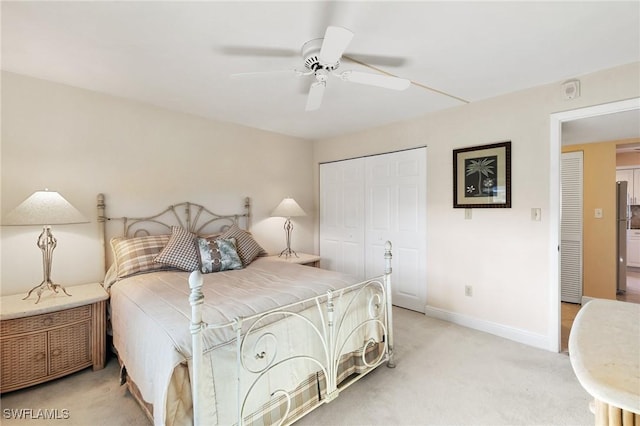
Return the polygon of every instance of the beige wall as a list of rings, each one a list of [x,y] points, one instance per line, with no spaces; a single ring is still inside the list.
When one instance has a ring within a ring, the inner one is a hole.
[[[497,329],[522,341],[543,347],[553,347],[551,327],[558,329],[558,324],[549,324],[550,313],[559,307],[550,305],[550,276],[557,273],[551,270],[550,257],[558,255],[551,236],[558,234],[549,221],[550,189],[550,158],[561,153],[550,153],[550,114],[640,96],[640,64],[637,63],[578,77],[581,82],[582,96],[572,101],[563,101],[560,82],[465,105],[407,121],[351,135],[315,142],[315,163],[428,145],[427,184],[427,249],[426,268],[427,308],[464,322],[482,322],[487,329]],[[452,149],[492,143],[506,140],[512,140],[512,209],[473,209],[473,220],[464,220],[464,210],[452,208]],[[531,220],[531,208],[542,208],[542,220],[538,222]],[[473,297],[464,296],[464,285],[473,285]],[[422,90],[413,86],[408,90]]]
[[[267,216],[284,195],[294,196],[311,216],[298,220],[293,239],[296,250],[313,251],[317,246],[317,225],[318,163],[426,145],[428,153],[427,196],[427,307],[463,318],[478,320],[518,335],[521,341],[544,347],[551,326],[548,313],[558,307],[549,306],[549,260],[553,253],[550,235],[554,232],[549,223],[550,157],[558,154],[549,152],[550,114],[640,96],[639,64],[633,64],[580,77],[583,96],[570,102],[561,100],[560,82],[466,105],[360,133],[311,143],[292,138],[205,119],[9,73],[2,73],[2,213],[7,212],[35,190],[47,187],[60,191],[93,221],[86,225],[59,226],[54,229],[59,241],[54,258],[53,279],[71,284],[101,279],[95,210],[95,193],[105,192],[113,215],[123,214],[125,205],[140,213],[186,199],[235,209],[245,194],[254,198],[254,233],[270,252],[282,249],[281,221]],[[473,220],[464,220],[464,210],[452,208],[452,149],[490,143],[512,140],[512,209],[473,209]],[[41,281],[40,251],[34,246],[39,228],[1,227],[2,294],[22,292]],[[542,221],[531,221],[531,208],[542,208]],[[473,297],[464,297],[464,285],[473,285]]]
[[[615,189],[616,149],[616,141],[608,142],[571,145],[562,148],[562,152],[583,151],[583,157],[583,296],[598,298],[616,299],[616,193]],[[604,211],[602,218],[595,218],[595,208],[600,208]]]
[[[297,251],[311,252],[314,247],[313,173],[311,168],[313,152],[312,143],[303,140],[226,123],[218,122],[24,76],[2,72],[2,83],[1,199],[3,214],[8,212],[34,191],[46,187],[58,191],[91,220],[90,224],[55,226],[53,231],[59,242],[54,254],[52,278],[59,283],[70,285],[102,279],[95,201],[96,193],[105,192],[108,210],[112,215],[156,213],[170,204],[186,201],[200,202],[221,213],[241,212],[244,195],[252,197],[254,208],[253,231],[261,244],[270,252],[280,252],[286,243],[281,218],[269,218],[270,211],[286,196],[293,196],[310,216],[296,219],[292,245]],[[40,227],[1,227],[1,293],[12,294],[27,290],[42,280],[41,253],[35,244]]]

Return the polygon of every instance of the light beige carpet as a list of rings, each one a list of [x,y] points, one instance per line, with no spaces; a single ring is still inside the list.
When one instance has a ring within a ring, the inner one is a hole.
[[[402,309],[394,309],[397,368],[393,369],[383,366],[342,392],[338,399],[316,410],[300,421],[299,425],[591,425],[595,418],[588,410],[590,397],[576,381],[567,354],[556,354],[455,325]],[[41,425],[45,424],[76,425],[150,425],[148,421],[124,387],[119,387],[117,362],[111,359],[104,370],[94,372],[89,369],[71,376],[28,389],[2,395],[2,425]],[[68,409],[69,419],[51,421],[10,419],[6,410]]]

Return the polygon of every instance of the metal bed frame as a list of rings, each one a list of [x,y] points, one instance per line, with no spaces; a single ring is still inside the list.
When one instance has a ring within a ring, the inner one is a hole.
[[[288,418],[292,400],[289,390],[281,389],[273,390],[272,397],[285,397],[286,411],[279,424],[292,423],[319,406],[335,399],[342,390],[354,383],[384,362],[391,368],[395,367],[394,356],[391,286],[392,260],[391,243],[386,241],[384,256],[385,267],[383,275],[322,295],[254,315],[236,318],[227,324],[207,324],[201,319],[204,296],[202,292],[203,278],[199,271],[193,271],[189,277],[191,314],[190,330],[192,337],[192,370],[191,379],[194,425],[203,425],[201,416],[204,399],[202,394],[203,348],[203,333],[211,329],[232,329],[236,336],[236,365],[237,425],[243,425],[245,421],[245,405],[257,384],[269,374],[292,363],[306,362],[314,367],[310,369],[327,382],[319,401],[293,418]],[[251,201],[245,197],[243,214],[218,215],[198,204],[184,203],[170,206],[159,214],[142,218],[110,218],[105,215],[104,195],[98,194],[98,220],[101,225],[101,239],[105,241],[107,221],[122,221],[124,236],[150,235],[147,225],[168,231],[174,223],[198,234],[213,223],[236,223],[243,217],[248,229],[251,216]],[[308,327],[320,350],[313,353],[291,353],[278,346],[278,339],[267,325],[286,317],[294,317]],[[356,374],[350,374],[343,380],[339,364],[348,356],[356,357],[359,367]],[[362,318],[362,309],[354,327],[353,316],[356,306],[366,306],[366,318]],[[354,339],[361,339],[364,334],[364,343],[357,343],[360,348],[357,352],[348,349],[354,346]],[[255,366],[256,360],[262,366]]]

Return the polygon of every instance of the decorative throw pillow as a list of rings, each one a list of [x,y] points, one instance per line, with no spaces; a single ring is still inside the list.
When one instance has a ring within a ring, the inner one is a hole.
[[[198,238],[197,240],[200,257],[201,265],[200,269],[202,273],[209,273],[227,270],[242,269],[243,265],[236,251],[236,241],[234,238],[228,239],[216,239]]]
[[[236,238],[236,246],[237,252],[244,266],[246,266],[252,262],[256,257],[260,256],[267,255],[266,251],[258,244],[248,232],[241,229],[235,224],[222,234],[221,239]]]
[[[167,244],[153,261],[171,266],[187,271],[193,271],[199,268],[199,256],[196,244],[196,235],[181,227],[177,226],[173,226],[170,240]]]
[[[127,238],[121,237],[112,238],[110,242],[114,257],[115,273],[115,277],[119,279],[136,274],[161,270],[172,269],[167,265],[154,262],[155,257],[160,253],[170,240],[170,235],[159,235],[157,236],[147,236]]]

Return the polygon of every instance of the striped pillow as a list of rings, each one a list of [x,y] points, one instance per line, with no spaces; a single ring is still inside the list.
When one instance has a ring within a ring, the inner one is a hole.
[[[220,236],[221,239],[225,239],[236,238],[236,246],[237,252],[244,266],[246,266],[252,262],[256,257],[266,255],[267,253],[253,238],[251,234],[241,229],[235,224]]]
[[[196,235],[181,227],[173,225],[171,237],[168,243],[154,260],[156,262],[167,265],[190,272],[199,269],[200,264],[198,248],[196,244]]]
[[[116,277],[119,279],[132,275],[147,272],[162,270],[173,269],[169,266],[164,264],[153,262],[156,257],[169,242],[170,235],[159,235],[157,236],[148,236],[128,238],[118,237],[112,238],[110,242],[114,256],[114,262],[116,273]]]

